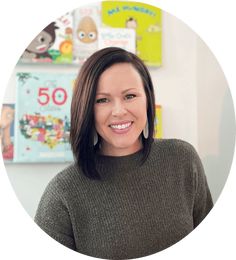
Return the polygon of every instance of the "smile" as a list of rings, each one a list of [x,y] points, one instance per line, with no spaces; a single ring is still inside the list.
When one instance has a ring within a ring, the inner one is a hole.
[[[109,126],[113,129],[119,129],[119,130],[121,129],[125,129],[131,126],[132,122],[128,122],[130,123],[122,124],[117,124],[111,125]]]
[[[37,46],[36,49],[40,51],[42,51],[46,50],[46,45],[44,43],[43,45]]]
[[[111,129],[113,133],[118,134],[125,134],[129,132],[132,127],[133,122],[131,121],[129,122],[128,122],[113,124],[109,125],[109,126]]]

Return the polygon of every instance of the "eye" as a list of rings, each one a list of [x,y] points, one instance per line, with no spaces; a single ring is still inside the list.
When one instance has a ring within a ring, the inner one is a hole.
[[[38,38],[38,40],[41,44],[42,43],[46,40],[45,39],[44,37],[40,35]]]
[[[89,34],[89,38],[93,40],[96,38],[96,33],[94,32],[90,32]]]
[[[135,98],[137,96],[134,94],[127,94],[125,97],[126,100],[129,100]]]
[[[101,99],[97,99],[96,102],[97,103],[107,103],[108,101],[108,99],[106,98],[99,98]]]
[[[85,36],[85,32],[81,31],[79,31],[78,34],[79,39],[83,39]]]

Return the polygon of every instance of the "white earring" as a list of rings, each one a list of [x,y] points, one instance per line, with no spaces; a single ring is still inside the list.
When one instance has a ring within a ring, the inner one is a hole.
[[[147,139],[149,135],[149,130],[148,119],[145,126],[145,128],[143,130],[143,135],[145,139]]]
[[[94,146],[98,143],[98,136],[96,130],[94,132],[94,138],[93,142]]]

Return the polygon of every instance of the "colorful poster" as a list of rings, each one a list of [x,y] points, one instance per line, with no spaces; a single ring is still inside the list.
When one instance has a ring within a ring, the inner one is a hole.
[[[74,63],[82,63],[91,55],[98,50],[98,29],[101,25],[101,3],[94,4],[88,5],[77,8],[73,12],[73,57]]]
[[[13,104],[3,104],[2,107],[1,111],[0,126],[0,144],[3,158],[4,162],[9,162],[13,161],[14,155],[14,123],[15,109],[15,105]]]
[[[15,145],[14,153],[15,155],[14,162],[54,162],[58,161],[63,162],[72,160],[72,154],[69,142],[70,122],[70,106],[71,102],[73,85],[76,77],[74,74],[32,73],[17,73],[17,84],[15,128]]]
[[[67,63],[72,63],[72,17],[71,13],[66,13],[66,14],[57,19],[56,21],[51,23],[44,28],[32,41],[25,50],[20,58],[20,62],[27,63],[64,63],[69,64]]]
[[[123,28],[100,28],[98,32],[98,48],[100,49],[108,47],[119,47],[133,53],[136,53],[135,39],[135,31],[131,29]]]
[[[162,128],[162,106],[160,105],[156,105],[155,114],[155,119],[154,138],[161,138],[163,137]]]
[[[147,66],[160,66],[162,59],[161,43],[162,35],[162,30],[161,9],[144,3],[139,2],[115,1],[102,1],[102,27],[123,28],[130,28],[136,31],[136,54],[144,61]]]

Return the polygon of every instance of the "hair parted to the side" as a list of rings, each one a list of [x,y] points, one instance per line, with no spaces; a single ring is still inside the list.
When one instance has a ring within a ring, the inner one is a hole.
[[[138,72],[142,79],[147,100],[147,116],[149,127],[149,137],[146,139],[142,137],[143,143],[143,158],[141,163],[145,162],[149,154],[153,140],[155,111],[155,99],[153,85],[148,69],[144,64],[141,59],[134,54],[120,48],[114,47],[109,47],[100,50],[91,55],[85,62],[81,68],[75,83],[73,93],[71,107],[71,120],[70,141],[73,154],[77,164],[81,167],[83,172],[88,178],[95,179],[101,179],[98,171],[95,165],[95,154],[99,146],[99,140],[95,147],[93,141],[95,128],[94,123],[94,107],[97,88],[99,78],[104,71],[113,65],[119,63],[130,63]]]

